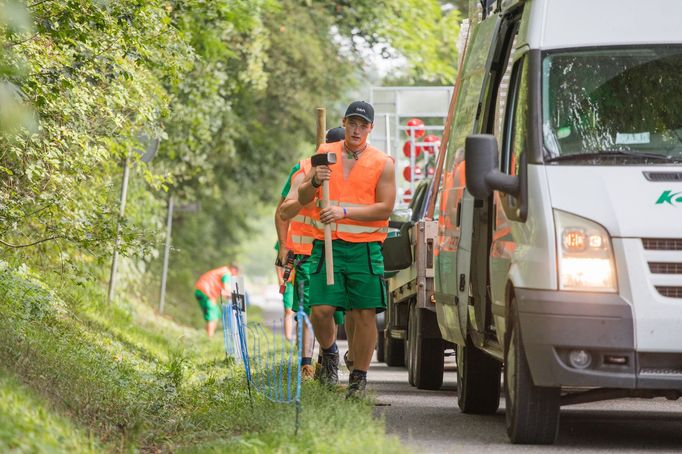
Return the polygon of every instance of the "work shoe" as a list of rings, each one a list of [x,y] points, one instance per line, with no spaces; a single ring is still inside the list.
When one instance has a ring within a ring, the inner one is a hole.
[[[315,372],[312,365],[303,365],[301,368],[301,377],[302,381],[309,381],[313,379],[315,374]]]
[[[338,378],[339,356],[338,352],[333,353],[323,353],[322,360],[320,376],[320,383],[324,385],[332,386],[336,386],[338,383]]]
[[[366,393],[366,387],[367,383],[366,376],[361,376],[350,373],[352,374],[349,377],[349,383],[346,395],[346,399],[361,399],[365,397]]]
[[[316,362],[314,368],[314,379],[317,381],[319,381],[322,370],[322,366],[320,362]]]
[[[353,368],[353,361],[348,359],[349,350],[348,352],[347,350],[344,354],[343,358],[346,366],[349,372],[352,372]]]

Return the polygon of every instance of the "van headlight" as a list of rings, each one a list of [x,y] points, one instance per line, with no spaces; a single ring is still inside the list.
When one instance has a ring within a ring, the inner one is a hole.
[[[598,224],[587,219],[554,209],[558,264],[559,290],[610,292],[617,292],[616,270],[610,236],[606,230]]]

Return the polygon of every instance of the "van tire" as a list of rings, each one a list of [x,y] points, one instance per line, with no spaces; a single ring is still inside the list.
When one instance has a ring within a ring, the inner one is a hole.
[[[465,345],[457,345],[456,353],[457,367],[457,387],[458,405],[463,413],[474,414],[494,414],[499,407],[500,399],[500,387],[501,363],[474,346],[468,339]]]
[[[505,369],[504,378],[505,400],[505,418],[507,433],[512,443],[521,444],[553,444],[558,434],[560,406],[560,388],[534,386],[522,341],[519,320],[515,313],[515,301],[512,297],[511,308],[511,313],[505,337]]]
[[[440,389],[443,381],[444,363],[444,343],[442,339],[434,338],[426,338],[423,334],[428,322],[427,317],[435,317],[435,314],[425,309],[416,308],[416,304],[411,304],[410,309],[408,336],[408,344],[410,351],[410,359],[408,372],[411,384],[419,389],[432,390]]]
[[[394,367],[401,367],[405,365],[404,359],[405,351],[405,342],[401,339],[395,339],[386,335],[384,342],[384,358],[387,366]]]

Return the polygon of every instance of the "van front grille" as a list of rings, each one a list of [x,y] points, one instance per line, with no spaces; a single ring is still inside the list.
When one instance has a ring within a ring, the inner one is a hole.
[[[643,172],[646,179],[650,181],[657,182],[682,182],[682,172]]]
[[[682,239],[673,239],[651,238],[642,238],[644,249],[649,250],[679,251],[682,251]]]
[[[656,286],[657,291],[663,296],[671,298],[682,298],[682,286]]]
[[[656,274],[682,274],[682,263],[657,262],[649,262],[649,266],[651,273]]]

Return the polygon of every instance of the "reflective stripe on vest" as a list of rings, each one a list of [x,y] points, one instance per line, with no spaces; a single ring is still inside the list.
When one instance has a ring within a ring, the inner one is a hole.
[[[295,243],[302,244],[312,244],[315,238],[311,236],[304,236],[292,235],[291,237],[293,242]]]
[[[350,207],[358,207],[369,206],[372,204],[349,203],[351,202],[340,202],[336,200],[330,200],[329,203],[330,206]],[[316,205],[318,208],[322,208],[323,202],[322,200],[316,200]]]

